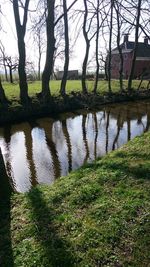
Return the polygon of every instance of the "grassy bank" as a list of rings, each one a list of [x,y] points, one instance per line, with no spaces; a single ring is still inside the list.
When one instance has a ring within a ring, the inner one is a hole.
[[[107,81],[99,81],[98,89],[98,93],[96,95],[92,93],[94,82],[92,81],[88,81],[89,94],[85,95],[81,94],[81,81],[68,81],[66,95],[63,99],[59,94],[60,81],[51,81],[51,89],[52,97],[50,103],[45,104],[37,97],[36,93],[40,93],[41,83],[39,82],[34,82],[29,84],[29,95],[31,98],[31,103],[27,106],[21,106],[19,99],[19,85],[11,85],[7,83],[4,84],[5,91],[10,103],[8,106],[0,106],[0,124],[19,122],[25,121],[29,119],[43,117],[48,115],[52,116],[59,113],[71,111],[74,111],[78,109],[98,109],[101,105],[106,104],[120,102],[131,101],[143,99],[150,98],[150,90],[134,90],[130,93],[124,90],[124,93],[120,94],[119,89],[119,81],[115,80],[112,83],[112,94],[108,96]],[[139,81],[134,81],[134,87],[137,88]],[[143,85],[146,85],[146,80],[145,83],[143,81]],[[126,85],[127,85],[127,81],[125,81]]]
[[[131,141],[122,148],[115,152],[110,153],[101,160],[96,161],[94,164],[86,166],[60,179],[52,186],[40,186],[25,195],[19,194],[12,196],[11,203],[5,211],[8,215],[9,221],[5,220],[6,216],[2,217],[0,221],[0,240],[1,244],[0,257],[0,266],[5,267],[13,266],[12,261],[16,267],[55,267],[60,266],[64,267],[75,266],[79,267],[116,266],[148,267],[150,262],[150,172],[150,132]]]

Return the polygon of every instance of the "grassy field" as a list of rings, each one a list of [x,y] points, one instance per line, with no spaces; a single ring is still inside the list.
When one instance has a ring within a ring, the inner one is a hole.
[[[17,84],[12,84],[4,82],[3,85],[4,88],[7,96],[9,100],[17,100],[18,102],[19,96],[19,85]],[[71,91],[79,92],[77,91],[81,91],[81,81],[77,80],[71,81],[70,79],[67,83],[67,91],[68,95]],[[31,97],[35,96],[36,93],[40,92],[41,88],[41,82],[37,81],[35,82],[29,83],[29,94]],[[51,81],[50,86],[52,95],[59,95],[60,83],[60,81]],[[101,80],[103,81],[99,81],[98,88],[98,92],[102,94],[108,92],[108,85],[107,81]],[[112,88],[113,92],[118,92],[119,90],[119,81],[117,80],[113,80],[112,83]],[[94,82],[92,81],[88,81],[87,83],[89,92],[91,92],[93,90]],[[134,81],[133,82],[133,86],[136,90],[137,86],[138,88],[139,82],[140,81],[136,80]],[[143,85],[146,89],[147,83],[147,81],[144,81],[142,87]],[[127,85],[127,81],[124,81],[124,86],[126,89]]]
[[[26,194],[14,194],[8,202],[7,210],[6,203],[0,218],[0,266],[3,267],[70,267],[96,267],[100,266],[119,267],[148,267],[150,263],[150,152],[150,132],[144,135],[136,138],[120,149],[107,155],[104,158],[82,168],[60,179],[52,186],[40,186],[32,190]],[[0,205],[2,209],[2,201]]]

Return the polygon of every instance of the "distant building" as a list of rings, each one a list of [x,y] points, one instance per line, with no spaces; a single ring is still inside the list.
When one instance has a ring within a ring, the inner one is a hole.
[[[148,43],[148,39],[146,36],[143,43],[141,42],[138,43],[138,46],[136,60],[134,74],[134,78],[140,78],[142,74],[146,74],[146,75],[150,74],[150,46]],[[128,79],[130,73],[132,61],[133,53],[134,49],[134,45],[135,43],[128,40],[128,35],[127,33],[124,37],[124,41],[120,46],[122,50],[123,56],[123,62],[124,60],[123,67],[123,77],[126,79]],[[116,48],[112,50],[111,69],[111,74],[112,78],[118,79],[119,77],[119,68],[120,60],[118,48]]]
[[[67,79],[70,80],[76,80],[80,77],[79,76],[78,70],[70,70],[68,71],[68,75]],[[64,71],[63,73],[63,71],[58,71],[56,75],[56,79],[59,80],[61,80],[63,76]]]

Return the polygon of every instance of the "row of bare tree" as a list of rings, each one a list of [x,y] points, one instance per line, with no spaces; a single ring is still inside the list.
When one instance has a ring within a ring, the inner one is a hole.
[[[20,99],[23,104],[28,104],[29,102],[27,77],[26,72],[26,52],[25,39],[29,14],[34,14],[34,25],[32,28],[32,32],[38,44],[38,55],[39,53],[38,68],[39,78],[40,80],[41,64],[41,59],[43,48],[43,31],[46,31],[46,39],[45,43],[46,51],[45,65],[42,74],[42,87],[40,96],[44,102],[49,102],[51,97],[50,82],[53,73],[55,61],[58,54],[62,52],[60,48],[62,38],[64,42],[64,47],[63,51],[64,57],[64,69],[60,89],[60,93],[63,97],[66,93],[66,85],[68,73],[70,54],[71,48],[69,35],[71,26],[73,27],[79,32],[78,36],[81,30],[85,41],[85,54],[82,67],[82,91],[85,95],[88,91],[86,80],[87,68],[89,60],[91,44],[95,39],[95,52],[93,57],[95,61],[95,79],[93,91],[95,94],[97,91],[98,81],[101,62],[105,63],[105,67],[107,73],[109,93],[112,91],[111,84],[111,68],[112,50],[113,42],[117,44],[120,60],[119,78],[120,82],[120,90],[123,91],[123,54],[120,46],[121,38],[124,33],[134,33],[134,50],[131,69],[128,82],[128,90],[131,90],[137,52],[139,36],[144,33],[149,39],[149,25],[150,5],[148,1],[142,0],[131,1],[117,0],[74,0],[67,2],[67,0],[44,0],[46,1],[37,0],[37,4],[35,12],[29,8],[30,0],[12,0],[18,45],[18,64],[12,66],[12,62],[10,57],[7,57],[7,61],[5,60],[5,67],[7,62],[10,70],[10,76],[12,75],[11,71],[18,66],[18,68],[20,91]],[[0,98],[1,102],[7,101],[5,95],[1,82],[0,83]],[[103,56],[102,43],[106,44],[107,65]],[[3,53],[4,49],[1,49],[1,54]],[[9,66],[11,60],[11,68]]]

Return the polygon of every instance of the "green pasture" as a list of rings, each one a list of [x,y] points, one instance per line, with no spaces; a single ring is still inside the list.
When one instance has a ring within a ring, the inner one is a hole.
[[[17,100],[18,102],[19,98],[19,84],[13,83],[15,84],[12,84],[4,82],[3,85],[4,89],[9,100],[13,101]],[[66,93],[69,94],[73,91],[76,92],[81,92],[81,81],[79,80],[68,80],[67,82]],[[29,82],[28,86],[29,90],[29,96],[34,97],[37,92],[38,94],[41,90],[41,83],[40,81],[36,81],[34,82]],[[60,85],[61,81],[54,81],[54,80],[50,82],[50,86],[51,94],[54,96],[58,96],[59,94]],[[104,93],[108,92],[108,82],[104,80],[101,80],[100,82],[99,80],[97,92],[102,94],[106,94]],[[120,87],[119,85],[119,81],[117,80],[112,80],[112,91],[114,92],[118,92]],[[89,92],[92,92],[94,85],[94,81],[87,81],[87,85]],[[133,87],[134,89],[138,88],[139,82],[141,81],[137,80],[134,80],[133,83]],[[147,84],[147,81],[143,81],[142,88],[146,88]],[[124,83],[124,88],[127,88],[127,80],[125,80]]]

